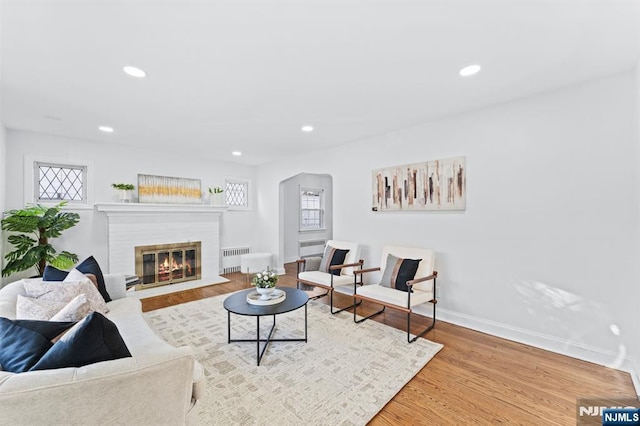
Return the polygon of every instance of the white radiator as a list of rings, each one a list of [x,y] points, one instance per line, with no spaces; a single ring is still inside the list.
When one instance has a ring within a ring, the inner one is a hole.
[[[234,247],[230,248],[222,248],[220,252],[220,262],[223,274],[226,273],[239,272],[241,271],[240,262],[240,255],[250,253],[250,247]]]
[[[299,257],[301,258],[313,256],[322,256],[324,252],[324,248],[327,240],[321,239],[315,239],[313,240],[303,240],[298,242],[299,248]]]

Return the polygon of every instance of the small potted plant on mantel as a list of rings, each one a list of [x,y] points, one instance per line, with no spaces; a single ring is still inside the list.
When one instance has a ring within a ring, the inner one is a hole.
[[[119,198],[121,202],[130,202],[131,198],[131,191],[135,189],[135,187],[133,184],[119,183],[113,183],[111,186],[119,191]]]
[[[223,195],[222,195],[224,191],[222,188],[215,186],[217,187],[210,187],[209,186],[208,191],[210,195],[210,203],[213,205],[220,205],[224,204],[223,201]]]

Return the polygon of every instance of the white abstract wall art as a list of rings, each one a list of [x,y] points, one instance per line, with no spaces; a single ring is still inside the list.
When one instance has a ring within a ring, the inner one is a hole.
[[[195,179],[138,174],[138,194],[140,203],[182,204],[201,204],[201,183],[200,179]]]
[[[465,157],[455,157],[372,170],[372,211],[376,212],[393,211],[457,210],[466,210],[466,161]]]

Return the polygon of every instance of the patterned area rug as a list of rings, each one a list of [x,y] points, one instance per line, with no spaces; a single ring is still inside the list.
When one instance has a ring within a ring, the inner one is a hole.
[[[331,316],[328,306],[313,300],[308,302],[308,342],[272,342],[267,349],[260,366],[256,366],[256,344],[245,342],[227,343],[227,313],[222,304],[228,294],[148,312],[144,316],[164,339],[174,345],[189,345],[195,350],[197,358],[204,366],[207,379],[207,394],[200,406],[200,423],[208,425],[266,425],[283,424],[318,425],[365,425],[410,380],[419,372],[443,346],[421,338],[413,344],[406,343],[406,333],[371,320],[355,325],[352,314],[345,312]],[[277,316],[277,324],[273,338],[304,338],[304,307],[295,311]],[[256,321],[254,317],[231,315],[232,339],[255,338]],[[261,336],[265,336],[272,323],[271,317],[263,317],[261,321]]]

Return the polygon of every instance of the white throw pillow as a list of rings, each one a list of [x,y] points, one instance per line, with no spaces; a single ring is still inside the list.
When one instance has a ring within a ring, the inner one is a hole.
[[[92,282],[88,278],[83,276],[83,279],[78,281],[66,281],[62,282],[44,281],[38,282],[24,281],[24,287],[28,297],[36,298],[39,300],[63,302],[62,308],[78,295],[83,294],[85,295],[90,307],[90,311],[95,311],[104,314],[109,312],[107,305],[99,292]]]
[[[64,282],[70,282],[81,281],[88,278],[86,275],[79,271],[75,268],[73,268],[68,274],[63,281]]]
[[[91,313],[90,306],[85,294],[80,294],[73,299],[55,315],[49,319],[50,321],[73,322],[79,321]]]
[[[18,294],[16,302],[16,319],[35,320],[49,320],[65,306],[64,302],[48,300],[41,300],[23,296]]]

